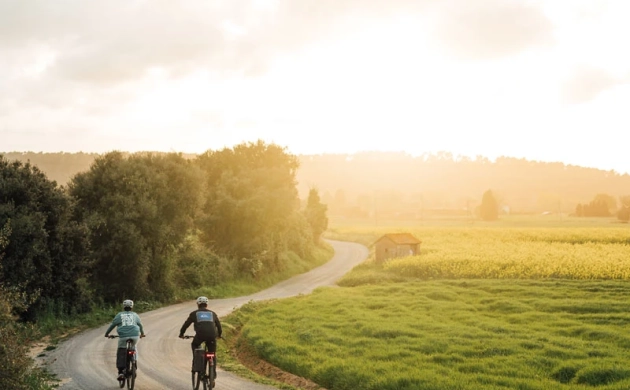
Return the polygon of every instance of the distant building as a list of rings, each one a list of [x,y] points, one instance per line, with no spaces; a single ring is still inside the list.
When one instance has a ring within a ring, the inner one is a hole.
[[[421,241],[409,233],[392,233],[384,235],[376,241],[373,245],[375,249],[375,258],[377,262],[382,262],[388,259],[407,256],[416,255],[420,253],[420,247]]]

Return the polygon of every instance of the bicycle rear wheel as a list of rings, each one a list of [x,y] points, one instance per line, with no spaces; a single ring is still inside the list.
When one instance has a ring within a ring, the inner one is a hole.
[[[130,370],[129,375],[127,378],[127,389],[132,390],[134,389],[135,383],[137,366],[135,362],[134,362],[130,364]]]
[[[207,360],[204,357],[204,369],[202,375],[203,390],[207,390],[209,389],[208,384],[208,377],[207,373],[209,365]]]
[[[214,359],[213,359],[211,364],[208,364],[208,373],[206,377],[207,379],[208,385],[208,389],[210,389],[214,388],[215,377],[214,372],[214,366],[215,364]]]
[[[201,372],[193,371],[192,372],[192,386],[193,390],[198,390],[200,385],[202,373]]]

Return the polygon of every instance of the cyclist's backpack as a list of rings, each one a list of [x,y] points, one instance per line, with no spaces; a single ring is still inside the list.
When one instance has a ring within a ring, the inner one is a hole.
[[[117,351],[117,365],[116,363],[117,368],[125,368],[126,364],[126,358],[127,352],[126,348],[118,348]]]

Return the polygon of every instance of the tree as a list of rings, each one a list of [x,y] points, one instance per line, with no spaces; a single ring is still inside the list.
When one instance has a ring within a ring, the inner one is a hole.
[[[584,205],[581,204],[581,203],[576,206],[576,216],[579,217],[583,217],[584,215]]]
[[[321,203],[318,191],[314,188],[310,188],[309,194],[305,211],[306,219],[311,229],[314,243],[319,243],[322,234],[328,227],[328,219],[326,214],[327,210],[327,206]]]
[[[576,211],[577,216],[590,217],[608,217],[612,215],[616,210],[617,206],[617,202],[615,198],[609,195],[605,194],[597,194],[591,202],[587,204],[578,204]]]
[[[600,193],[594,197],[593,202],[600,205],[601,211],[602,216],[609,216],[614,214],[617,210],[617,199],[613,196],[608,194],[604,194]]]
[[[487,190],[482,196],[482,200],[479,211],[480,213],[480,217],[485,221],[493,221],[498,219],[498,203],[494,195],[491,190]]]
[[[0,283],[0,388],[5,389],[27,389],[23,381],[29,366],[25,347],[20,343],[19,336],[16,331],[12,311],[15,305],[11,302],[12,292]],[[11,233],[10,221],[7,221],[0,230],[0,273],[1,271],[1,262],[5,249],[8,245],[8,239]]]
[[[621,196],[619,197],[621,206],[617,212],[617,219],[623,222],[629,222],[630,220],[630,195],[624,195],[626,196]]]
[[[227,148],[219,151],[207,151],[196,160],[198,164],[204,172],[206,184],[205,193],[204,215],[199,224],[205,243],[221,255],[243,262],[247,269],[254,258],[261,262],[270,271],[277,270],[279,254],[287,249],[299,253],[304,250],[303,246],[312,245],[309,241],[303,242],[297,238],[306,236],[295,232],[308,228],[301,215],[295,176],[299,164],[296,157],[287,153],[280,146],[259,142],[240,144],[231,149]]]
[[[0,157],[0,226],[4,226],[10,219],[11,223],[11,236],[5,250],[0,280],[6,287],[19,289],[34,302],[21,314],[24,319],[35,320],[40,311],[53,309],[66,312],[75,310],[84,311],[89,310],[90,296],[85,283],[91,265],[87,226],[76,219],[74,203],[64,190],[53,181],[49,180],[37,167],[17,161],[10,162]]]
[[[148,298],[169,298],[173,292],[173,280],[171,276],[177,251],[193,224],[195,215],[200,206],[200,191],[203,181],[199,171],[191,162],[174,153],[160,155],[140,153],[125,157],[121,152],[112,152],[96,159],[89,171],[75,175],[69,186],[70,193],[76,198],[82,212],[81,218],[90,225],[92,246],[94,251],[95,267],[92,282],[102,296],[110,302],[133,296],[137,299]]]

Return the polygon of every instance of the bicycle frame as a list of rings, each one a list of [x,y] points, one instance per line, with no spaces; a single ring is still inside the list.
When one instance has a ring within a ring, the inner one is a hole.
[[[120,388],[124,387],[126,383],[128,389],[133,389],[135,385],[136,374],[136,370],[137,352],[134,345],[132,339],[127,339],[126,342],[125,367],[125,376],[123,380],[119,380],[119,384]],[[111,339],[119,338],[119,336],[112,335],[107,337]]]
[[[135,347],[131,346],[132,342],[131,340],[127,340],[127,364],[136,360],[136,352]]]
[[[215,378],[216,352],[210,352],[206,343],[202,343],[204,349],[203,356],[204,363],[202,371],[192,371],[192,385],[194,390],[198,390],[201,384],[204,390],[213,389],[216,376]],[[193,338],[193,336],[186,335],[182,338],[187,339]],[[192,359],[196,359],[194,353]]]

